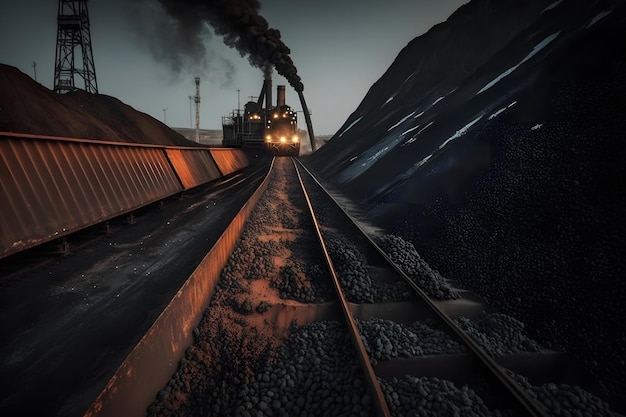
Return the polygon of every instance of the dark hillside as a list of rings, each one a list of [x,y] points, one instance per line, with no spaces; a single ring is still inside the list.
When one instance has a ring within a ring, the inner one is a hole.
[[[412,241],[422,256],[447,276],[478,292],[499,308],[525,322],[534,336],[545,344],[574,353],[587,364],[617,408],[624,411],[626,378],[626,331],[621,323],[626,315],[626,259],[623,254],[626,243],[626,120],[623,110],[626,93],[626,6],[622,1],[560,2],[534,2],[524,9],[509,3],[475,0],[403,50],[386,74],[372,87],[359,107],[330,142],[309,158],[310,164],[329,181],[353,197],[379,224]],[[424,85],[405,82],[410,73],[429,81]],[[471,31],[462,22],[481,22],[481,27]],[[483,33],[502,42],[486,44]]]
[[[383,136],[387,135],[387,129],[413,110],[419,113],[440,97],[456,89],[462,81],[471,75],[532,22],[532,18],[545,7],[545,1],[515,1],[510,2],[476,1],[465,4],[445,22],[435,26],[423,36],[416,38],[405,47],[382,77],[372,86],[359,106],[338,131],[334,139],[320,150],[314,159],[326,162],[325,172],[340,172],[354,155],[363,154]]]
[[[198,146],[195,142],[189,141],[157,120],[128,106],[117,99],[106,95],[94,95],[80,90],[62,95],[59,95],[37,83],[14,67],[0,64],[0,131],[101,140],[186,146]]]

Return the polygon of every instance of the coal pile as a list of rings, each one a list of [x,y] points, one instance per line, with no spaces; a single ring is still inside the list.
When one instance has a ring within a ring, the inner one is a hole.
[[[199,146],[196,142],[188,140],[159,121],[144,113],[138,111],[115,98],[101,94],[91,94],[81,90],[60,95],[44,87],[16,68],[0,64],[0,131],[30,134],[137,143],[182,146]]]
[[[320,303],[333,300],[335,297],[334,291],[329,282],[329,276],[328,272],[323,270],[318,264],[313,264],[295,259],[289,259],[284,267],[280,268],[279,277],[271,282],[270,286],[279,290],[281,298],[294,300],[306,303]],[[306,275],[308,284],[301,278]]]
[[[473,417],[498,416],[504,416],[499,410],[491,411],[475,390],[467,386],[458,387],[452,382],[436,378],[422,378],[406,375],[399,378],[394,378],[389,381],[379,378],[390,412],[395,416],[410,416],[414,417],[421,416],[435,417],[444,416],[469,416]]]
[[[456,299],[460,297],[459,293],[450,286],[437,270],[432,269],[426,261],[420,256],[412,243],[408,242],[396,235],[386,234],[376,239],[377,244],[382,248],[397,266],[420,288],[428,295],[439,300]]]
[[[398,281],[394,283],[384,283],[373,280],[370,276],[366,259],[356,246],[345,237],[336,234],[328,240],[328,248],[339,279],[340,284],[348,301],[355,303],[372,303],[404,301],[414,299],[414,294],[411,288],[404,281]]]
[[[388,320],[374,318],[366,320],[356,320],[365,347],[373,366],[382,361],[394,358],[409,358],[427,355],[433,355],[462,353],[466,351],[465,347],[452,339],[445,333],[420,322],[415,322],[408,326]]]
[[[252,416],[279,416],[312,415],[339,416],[373,416],[371,397],[345,327],[340,322],[326,321],[303,326],[294,330],[267,365],[239,386],[237,395],[232,405],[235,413],[229,414],[230,408],[221,407],[213,409],[216,412],[245,417]]]
[[[459,317],[456,321],[460,328],[493,357],[499,357],[515,353],[524,352],[539,352],[541,349],[538,343],[528,337],[525,333],[523,323],[510,316],[500,313],[485,314],[474,320],[464,317]]]
[[[612,412],[608,404],[596,396],[577,386],[573,386],[565,384],[548,383],[539,385],[533,385],[523,376],[510,371],[506,372],[527,391],[529,395],[540,403],[550,415],[557,416],[564,416],[566,415],[577,416],[618,417],[618,415]]]
[[[625,304],[617,301],[626,298],[626,258],[621,254],[626,246],[626,183],[623,104],[626,96],[626,31],[626,4],[613,0],[582,3],[562,2],[495,3],[484,0],[473,0],[444,22],[408,44],[329,143],[308,158],[311,169],[362,207],[380,228],[411,243],[434,270],[476,294],[497,309],[525,323],[528,335],[547,348],[568,351],[580,359],[600,382],[607,400],[626,411],[626,399],[623,388],[626,384],[626,330],[620,321],[626,314]]]

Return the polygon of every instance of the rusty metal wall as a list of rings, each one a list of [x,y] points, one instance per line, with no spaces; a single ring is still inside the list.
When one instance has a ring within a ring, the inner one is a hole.
[[[242,169],[249,165],[248,159],[245,153],[241,149],[223,148],[211,148],[210,150],[211,154],[222,174],[225,176]]]
[[[149,146],[129,146],[93,141],[66,140],[55,138],[0,134],[0,258],[124,213],[181,191],[181,186],[162,148]]]
[[[10,255],[133,210],[177,193],[242,169],[249,164],[243,151],[235,149],[192,148],[90,140],[0,132],[0,259]]]
[[[222,175],[211,155],[207,149],[184,149],[166,148],[167,156],[184,188],[187,189],[200,185],[218,178]]]

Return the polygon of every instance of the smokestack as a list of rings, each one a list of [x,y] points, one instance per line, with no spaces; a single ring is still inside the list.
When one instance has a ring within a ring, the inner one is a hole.
[[[265,107],[269,110],[272,106],[272,87],[271,68],[270,71],[265,71],[265,79],[264,81],[266,93],[266,103]]]
[[[307,108],[305,100],[301,89],[297,90],[304,114],[308,132],[311,143],[312,152],[315,152],[316,149],[315,144],[315,138],[308,108]]]
[[[285,85],[278,85],[277,88],[277,107],[284,106],[286,102],[285,97]]]
[[[261,91],[257,100],[257,104],[259,107],[263,107],[263,102],[266,96],[266,80],[264,79]]]

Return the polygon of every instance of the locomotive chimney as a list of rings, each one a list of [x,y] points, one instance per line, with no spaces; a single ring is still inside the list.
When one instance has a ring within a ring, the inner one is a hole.
[[[278,85],[277,88],[277,107],[284,106],[286,101],[285,98],[285,85]]]

